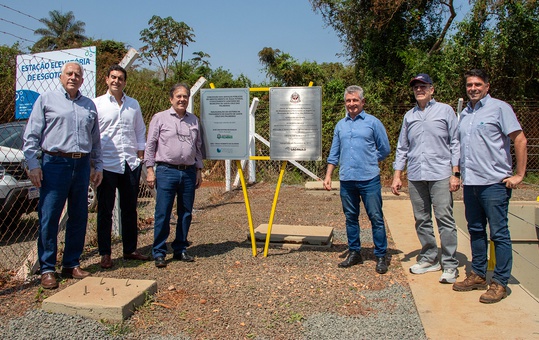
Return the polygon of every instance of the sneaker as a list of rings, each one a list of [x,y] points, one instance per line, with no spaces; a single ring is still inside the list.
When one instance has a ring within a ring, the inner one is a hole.
[[[431,263],[424,261],[420,261],[414,265],[409,268],[410,272],[414,274],[423,274],[428,272],[432,272],[441,270],[441,265],[438,263]]]
[[[470,275],[468,275],[464,281],[459,282],[455,282],[453,285],[453,290],[458,291],[471,291],[475,289],[486,290],[487,288],[487,284],[486,279],[476,274],[475,272],[471,271]]]
[[[448,269],[444,269],[439,281],[441,283],[455,283],[458,276],[459,276],[458,271],[458,269],[454,268],[450,268]]]
[[[480,302],[489,304],[490,303],[495,303],[500,301],[506,297],[507,297],[507,291],[505,287],[501,285],[496,282],[492,281],[489,288],[485,293],[480,296]]]

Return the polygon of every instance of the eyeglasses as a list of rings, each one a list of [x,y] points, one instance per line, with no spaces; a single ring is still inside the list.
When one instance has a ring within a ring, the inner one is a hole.
[[[423,84],[419,85],[416,85],[412,86],[413,91],[424,90],[422,91],[426,90],[431,87],[431,85]]]
[[[183,133],[179,132],[183,129],[181,129],[181,123],[179,128],[177,123],[176,125],[175,123],[176,129],[176,133],[179,141],[182,142],[186,142],[192,145],[192,138],[189,130],[188,129],[187,133]]]

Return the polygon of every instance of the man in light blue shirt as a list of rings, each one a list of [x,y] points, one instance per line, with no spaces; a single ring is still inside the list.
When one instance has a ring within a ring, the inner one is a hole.
[[[335,168],[339,165],[340,193],[345,217],[349,251],[347,259],[339,264],[339,267],[346,268],[363,262],[360,252],[361,247],[359,226],[360,202],[363,201],[368,216],[371,222],[374,246],[374,254],[377,259],[376,271],[382,275],[388,271],[386,255],[387,247],[387,240],[382,208],[382,201],[379,162],[385,159],[390,153],[390,146],[386,131],[381,121],[363,110],[365,102],[363,90],[360,86],[353,85],[346,88],[344,96],[347,113],[346,117],[339,121],[335,128],[332,144],[328,158],[328,165],[326,175],[323,183],[325,190],[331,190],[332,174]]]
[[[96,108],[92,100],[82,95],[79,90],[83,82],[83,67],[74,61],[63,65],[60,77],[61,89],[46,92],[40,95],[34,105],[25,130],[23,151],[28,165],[30,179],[33,185],[41,189],[38,210],[39,219],[38,248],[42,288],[53,289],[58,287],[56,276],[57,242],[59,223],[64,206],[67,199],[68,215],[65,237],[65,244],[62,262],[62,277],[81,279],[91,274],[80,268],[80,259],[84,246],[88,214],[87,195],[90,178],[97,188],[101,182],[103,165],[101,155],[100,133]],[[41,160],[38,157],[40,150],[43,154]]]
[[[508,224],[508,207],[512,192],[522,181],[526,171],[527,153],[527,140],[513,110],[509,104],[491,97],[488,93],[490,85],[488,75],[482,70],[474,69],[465,73],[467,94],[470,100],[467,106],[461,113],[458,131],[461,148],[460,167],[462,174],[463,193],[467,225],[470,236],[472,255],[471,271],[464,281],[454,283],[453,291],[470,291],[476,289],[486,289],[487,251],[488,238],[486,229],[487,221],[490,229],[490,238],[494,245],[496,264],[489,288],[480,298],[481,303],[496,303],[507,296],[507,286],[512,267],[512,247]],[[511,140],[514,144],[515,156],[517,163],[514,174],[510,149]]]
[[[409,82],[418,105],[408,111],[404,117],[396,151],[393,182],[391,187],[393,194],[398,195],[402,186],[401,175],[407,164],[407,172],[409,191],[414,213],[416,232],[422,247],[418,257],[418,262],[410,267],[410,273],[417,274],[438,271],[443,268],[439,283],[454,283],[458,275],[456,254],[457,248],[457,232],[453,214],[452,192],[458,190],[460,185],[460,175],[458,168],[460,151],[457,135],[457,118],[454,111],[449,105],[437,102],[433,99],[434,89],[432,80],[428,74],[419,74]],[[438,248],[432,221],[432,210],[434,210],[441,242],[441,266],[438,260]]]

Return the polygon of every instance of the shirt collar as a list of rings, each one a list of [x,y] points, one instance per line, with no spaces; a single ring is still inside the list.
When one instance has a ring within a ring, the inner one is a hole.
[[[74,99],[71,98],[68,92],[64,89],[63,91],[66,98],[66,99],[74,101],[78,100],[82,95],[80,91],[78,90],[76,95]]]
[[[364,110],[363,110],[353,119],[352,119],[347,111],[346,115],[346,120],[354,120],[354,121],[358,119],[359,118],[361,118],[363,121],[365,118],[366,114]]]
[[[175,111],[173,107],[170,107],[169,112],[171,115],[175,115],[179,117],[179,114]],[[187,110],[184,115],[184,117],[188,116],[190,114]]]
[[[436,103],[435,99],[431,99],[427,104],[425,107],[425,110],[430,107],[434,105]],[[416,112],[418,110],[421,110],[418,104],[416,102],[415,108]]]
[[[116,103],[117,102],[115,96],[111,94],[109,90],[107,90],[107,95],[109,96],[109,100],[112,102],[113,101]],[[125,92],[122,92],[122,102],[125,102],[126,97]]]
[[[486,102],[491,98],[490,94],[488,94],[476,103],[475,107],[472,107],[471,101],[469,102],[468,102],[467,106],[470,111],[473,111],[474,109],[478,109],[486,105]]]

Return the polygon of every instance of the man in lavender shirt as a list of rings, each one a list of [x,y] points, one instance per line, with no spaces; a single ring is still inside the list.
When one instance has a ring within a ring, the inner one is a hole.
[[[460,177],[458,170],[460,150],[457,135],[457,118],[453,109],[448,104],[440,103],[433,99],[434,89],[432,80],[428,74],[419,74],[410,81],[417,105],[405,114],[398,142],[394,167],[394,179],[391,187],[393,194],[398,195],[402,186],[401,175],[407,164],[407,172],[409,191],[414,213],[416,232],[422,247],[419,254],[417,263],[410,267],[410,273],[421,274],[443,270],[439,283],[454,283],[458,275],[456,254],[457,246],[457,232],[453,212],[452,192],[459,189]],[[434,211],[441,242],[441,261],[438,261],[438,248],[432,220],[432,209]]]
[[[145,163],[148,171],[147,178],[148,184],[152,189],[155,185],[157,193],[155,211],[153,255],[156,267],[161,268],[167,265],[165,260],[167,251],[166,241],[170,233],[170,217],[175,198],[177,197],[177,213],[178,217],[175,238],[171,245],[174,253],[173,258],[184,262],[193,262],[194,258],[185,251],[188,246],[187,238],[192,218],[192,212],[195,196],[195,191],[202,183],[201,171],[203,166],[202,155],[202,137],[198,118],[187,110],[190,94],[190,88],[185,84],[180,83],[173,86],[169,94],[169,98],[172,105],[170,109],[155,114],[150,122],[145,151]]]

